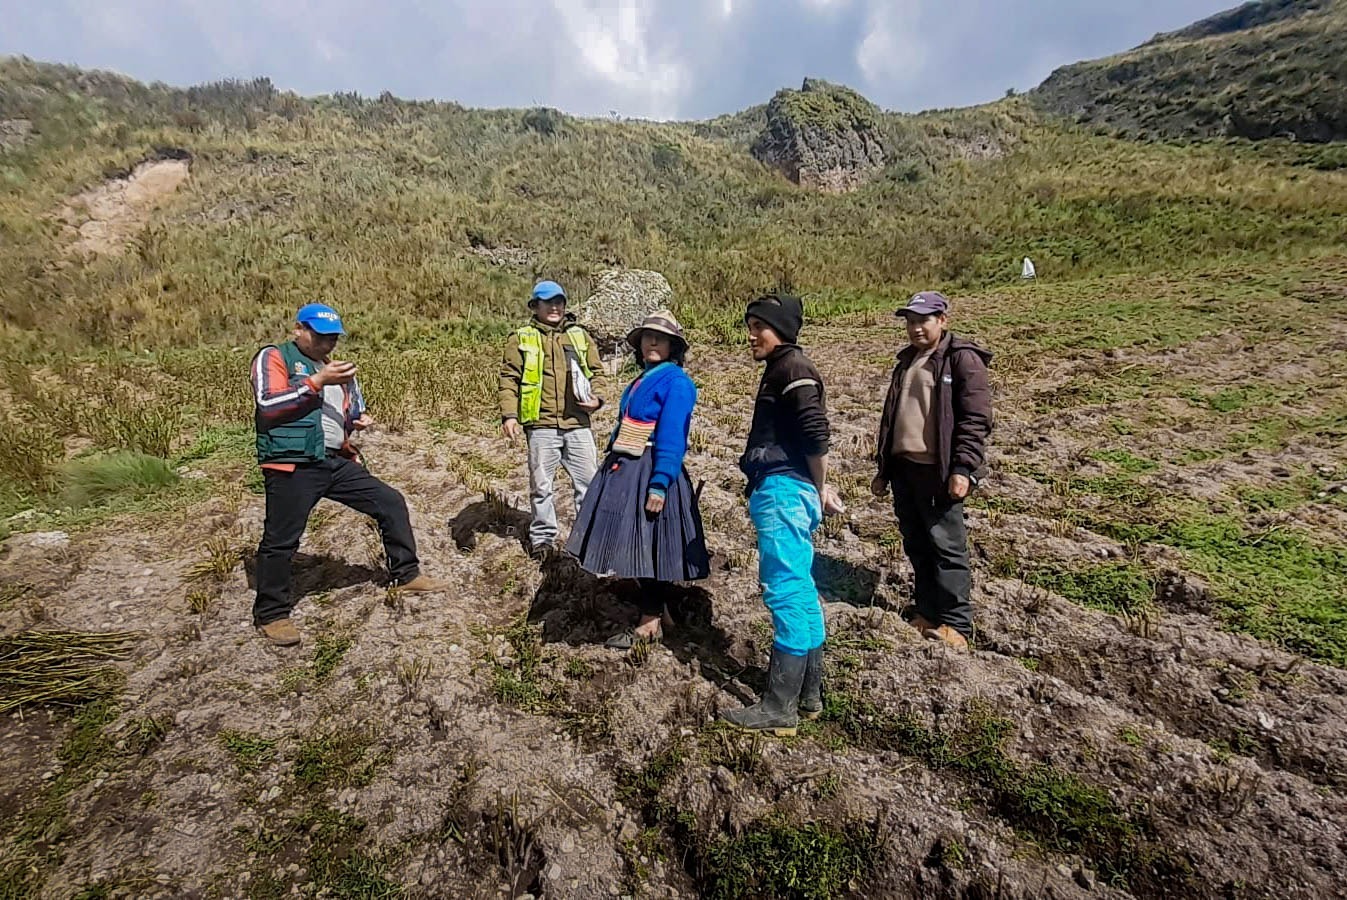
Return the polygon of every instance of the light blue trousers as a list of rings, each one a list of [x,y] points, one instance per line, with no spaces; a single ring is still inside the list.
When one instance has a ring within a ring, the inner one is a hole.
[[[819,494],[813,485],[787,475],[772,475],[765,478],[749,498],[750,515],[756,529],[759,555],[759,575],[765,604],[773,616],[775,648],[790,654],[802,656],[823,644],[825,637],[824,615],[812,573],[814,557],[812,534],[820,525],[822,510]]]

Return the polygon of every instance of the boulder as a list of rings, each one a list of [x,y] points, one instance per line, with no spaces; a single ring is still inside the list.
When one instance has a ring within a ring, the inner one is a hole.
[[[778,169],[797,184],[831,193],[840,193],[854,190],[884,168],[885,156],[878,129],[879,121],[878,108],[852,89],[813,79],[805,79],[801,90],[780,90],[767,105],[767,125],[752,147],[754,157]]]
[[[0,152],[17,149],[23,146],[27,141],[33,129],[31,121],[26,119],[5,119],[0,121]]]
[[[659,310],[671,307],[673,294],[670,284],[663,275],[655,271],[628,269],[614,269],[601,272],[597,277],[594,290],[576,311],[579,322],[587,329],[598,345],[602,357],[609,359],[620,356],[619,350],[631,329],[639,325],[645,317]]]

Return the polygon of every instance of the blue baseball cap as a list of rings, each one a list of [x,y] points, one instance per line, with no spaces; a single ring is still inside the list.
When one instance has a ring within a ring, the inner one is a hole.
[[[538,301],[549,300],[559,297],[564,300],[567,298],[563,289],[558,283],[549,280],[539,282],[534,287],[530,299],[530,304]]]
[[[923,291],[914,295],[905,306],[896,311],[896,315],[904,317],[910,314],[920,316],[948,313],[950,306],[949,302],[943,294],[935,291]]]
[[[296,322],[306,326],[316,333],[323,335],[345,335],[344,328],[339,314],[332,307],[319,303],[310,303],[300,308],[296,315]]]

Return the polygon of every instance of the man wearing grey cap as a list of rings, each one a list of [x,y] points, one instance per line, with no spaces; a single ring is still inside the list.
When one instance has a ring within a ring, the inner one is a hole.
[[[899,353],[883,408],[876,452],[877,473],[870,488],[880,498],[891,488],[905,552],[914,568],[914,626],[926,637],[965,651],[972,630],[971,581],[963,503],[985,465],[985,445],[993,424],[987,369],[992,353],[947,331],[949,302],[940,292],[928,291],[917,294],[895,314],[904,319],[910,344]]]

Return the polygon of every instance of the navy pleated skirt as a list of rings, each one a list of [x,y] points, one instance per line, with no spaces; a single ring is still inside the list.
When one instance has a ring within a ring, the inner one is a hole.
[[[708,577],[710,568],[702,520],[695,495],[685,468],[668,491],[664,508],[656,517],[645,512],[646,494],[654,463],[649,447],[639,459],[611,452],[604,460],[589,487],[565,549],[590,573],[627,578],[646,578],[672,582],[700,580]]]

